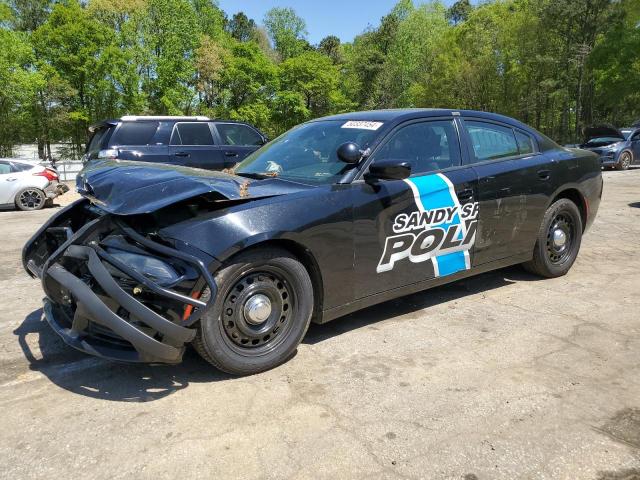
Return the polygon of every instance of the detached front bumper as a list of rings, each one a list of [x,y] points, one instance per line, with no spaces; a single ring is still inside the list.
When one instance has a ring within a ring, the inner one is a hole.
[[[193,340],[196,332],[193,325],[210,307],[218,289],[202,259],[185,252],[151,240],[110,215],[104,215],[89,221],[74,233],[72,223],[63,215],[62,221],[56,217],[28,242],[23,251],[25,266],[32,275],[40,277],[45,291],[44,310],[46,320],[68,345],[92,355],[119,361],[136,362],[177,363],[181,361],[186,344]],[[106,239],[115,237],[138,252],[142,251],[188,270],[192,275],[183,275],[179,284],[164,286],[121,262],[109,252]],[[43,264],[39,264],[44,244],[50,251],[53,243],[56,248]]]

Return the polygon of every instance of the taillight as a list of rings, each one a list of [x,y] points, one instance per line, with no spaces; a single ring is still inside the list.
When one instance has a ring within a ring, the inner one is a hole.
[[[38,176],[44,176],[49,182],[56,181],[59,179],[58,174],[53,170],[46,168],[45,169],[45,170],[33,174],[33,175]]]

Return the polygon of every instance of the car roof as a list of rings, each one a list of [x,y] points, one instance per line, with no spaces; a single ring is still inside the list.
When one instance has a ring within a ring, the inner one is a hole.
[[[475,117],[507,123],[521,127],[532,128],[512,118],[503,115],[481,111],[437,108],[406,108],[404,109],[392,109],[374,110],[354,112],[339,114],[316,119],[316,120],[337,120],[344,121],[355,120],[364,121],[399,122],[413,119],[455,115],[463,117]]]
[[[7,161],[15,163],[27,164],[29,165],[36,166],[39,164],[39,160],[31,160],[15,158],[2,157],[1,159],[0,157],[0,161]]]
[[[247,125],[247,123],[238,121],[221,119],[204,116],[175,116],[147,115],[125,115],[119,118],[109,119],[93,124],[89,127],[89,131],[93,132],[105,126],[116,126],[122,122],[162,121],[170,122],[175,121],[202,122],[207,122],[226,123]]]

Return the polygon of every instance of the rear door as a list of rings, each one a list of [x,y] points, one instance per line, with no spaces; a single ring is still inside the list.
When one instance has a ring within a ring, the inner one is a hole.
[[[464,118],[463,123],[468,145],[468,158],[478,177],[478,198],[479,206],[478,229],[475,247],[474,265],[479,265],[532,251],[538,229],[547,201],[552,189],[552,168],[547,157],[537,151],[537,146],[532,136],[521,130],[508,125],[483,119]]]
[[[413,172],[409,179],[380,181],[376,186],[360,181],[354,182],[354,213],[356,292],[358,298],[469,269],[471,264],[472,249],[475,235],[477,207],[475,200],[477,183],[475,170],[462,164],[457,122],[446,117],[405,123],[396,129],[373,155],[372,163],[384,160],[398,160],[410,162]]]
[[[186,166],[214,170],[220,170],[226,167],[225,161],[219,146],[215,144],[213,131],[211,125],[207,122],[179,122],[175,124],[170,140],[170,146],[169,148],[173,163]]]
[[[226,161],[230,163],[235,163],[242,160],[265,143],[264,137],[257,131],[248,125],[232,123],[221,123],[217,122],[213,125],[217,133],[222,152]]]

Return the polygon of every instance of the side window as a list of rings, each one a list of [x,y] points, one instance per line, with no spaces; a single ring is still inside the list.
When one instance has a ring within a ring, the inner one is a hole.
[[[392,136],[376,154],[374,161],[389,160],[402,160],[410,163],[412,174],[429,172],[443,169],[460,164],[460,148],[457,133],[453,121],[427,121],[425,122],[413,123],[403,127],[396,132]]]
[[[87,153],[92,153],[97,152],[101,149],[101,145],[102,141],[105,136],[111,129],[116,128],[113,126],[108,127],[104,127],[99,129],[94,132],[90,138],[87,148]]]
[[[11,167],[9,163],[8,162],[0,161],[0,174],[7,174],[11,173]]]
[[[150,144],[158,128],[158,122],[142,121],[136,122],[123,122],[116,131],[113,136],[110,143],[113,145],[146,145]]]
[[[216,126],[222,141],[222,145],[235,145],[258,146],[263,144],[263,139],[256,131],[246,125],[236,124],[230,124],[218,123]]]
[[[26,164],[22,163],[18,163],[12,162],[11,164],[12,172],[21,172],[30,170],[34,168],[33,165]]]
[[[520,154],[522,155],[534,153],[534,149],[533,142],[532,138],[527,134],[518,130],[515,130],[515,134],[518,148]]]
[[[482,161],[514,156],[519,154],[518,146],[512,129],[494,124],[476,121],[465,120],[465,125],[470,137],[476,159],[476,161]]]
[[[632,136],[631,141],[640,141],[640,130],[639,130]]]
[[[171,145],[196,146],[203,146],[214,145],[209,125],[208,123],[178,123],[175,127],[170,141]]]

